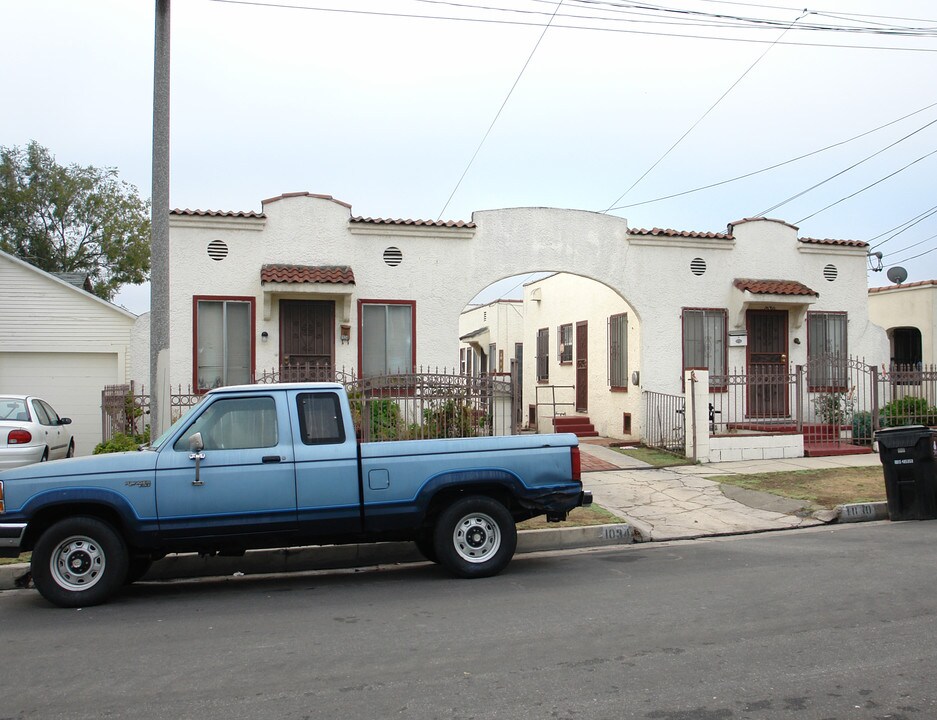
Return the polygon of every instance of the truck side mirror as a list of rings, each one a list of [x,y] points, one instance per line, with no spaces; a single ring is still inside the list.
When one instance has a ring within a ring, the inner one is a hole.
[[[190,437],[189,444],[189,448],[191,453],[197,453],[204,449],[204,445],[203,440],[200,432],[196,432]]]

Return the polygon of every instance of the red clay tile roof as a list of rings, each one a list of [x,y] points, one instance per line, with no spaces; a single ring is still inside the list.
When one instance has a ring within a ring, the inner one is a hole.
[[[268,264],[261,267],[261,282],[314,283],[356,284],[352,269],[348,266],[311,266]]]
[[[222,217],[261,218],[267,217],[262,213],[258,213],[254,211],[224,211],[181,209],[174,209],[170,211],[171,215]]]
[[[797,281],[785,280],[747,279],[738,278],[733,283],[738,289],[756,294],[799,295],[805,295],[820,296],[817,292]]]
[[[918,281],[910,283],[906,283],[899,285],[891,285],[873,288],[869,288],[868,293],[874,293],[883,292],[892,290],[917,287],[933,286],[937,286],[937,280],[926,280],[922,281]]]
[[[811,244],[832,245],[862,248],[868,247],[869,243],[862,241],[849,240],[827,239],[799,238],[800,242]]]
[[[748,217],[729,223],[728,227],[730,232],[734,226],[752,222],[765,221],[780,224],[797,230],[798,227],[779,219],[760,217]]]
[[[732,239],[731,234],[699,231],[680,231],[672,229],[653,228],[649,230],[648,229],[628,228],[629,235],[644,235],[670,237],[707,238],[722,239]]]
[[[356,216],[349,219],[351,223],[357,223],[379,224],[392,225],[406,225],[436,227],[469,228],[475,228],[476,224],[472,221],[434,221],[426,220],[373,218],[369,217]]]
[[[262,205],[278,201],[284,199],[296,197],[307,197],[326,200],[334,202],[351,210],[351,205],[342,201],[335,199],[330,195],[310,193],[300,191],[302,192],[295,192],[285,193],[262,201]]]

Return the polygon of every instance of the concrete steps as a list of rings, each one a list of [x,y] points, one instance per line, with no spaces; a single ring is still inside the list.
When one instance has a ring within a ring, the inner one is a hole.
[[[570,416],[558,416],[553,418],[554,431],[558,433],[573,433],[578,437],[598,437],[598,434],[588,416],[580,415],[572,415]]]

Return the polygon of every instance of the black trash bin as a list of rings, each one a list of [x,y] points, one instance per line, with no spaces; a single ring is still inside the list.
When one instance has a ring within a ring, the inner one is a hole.
[[[930,428],[919,425],[913,425],[876,431],[875,438],[878,442],[880,459],[883,467],[889,516],[891,520],[924,520],[937,518],[937,465],[935,461],[933,440]]]

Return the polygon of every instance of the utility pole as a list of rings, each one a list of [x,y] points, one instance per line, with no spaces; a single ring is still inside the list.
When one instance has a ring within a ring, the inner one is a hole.
[[[155,38],[152,151],[151,250],[150,347],[150,437],[156,437],[171,425],[169,394],[169,213],[170,161],[170,0],[155,0]]]

